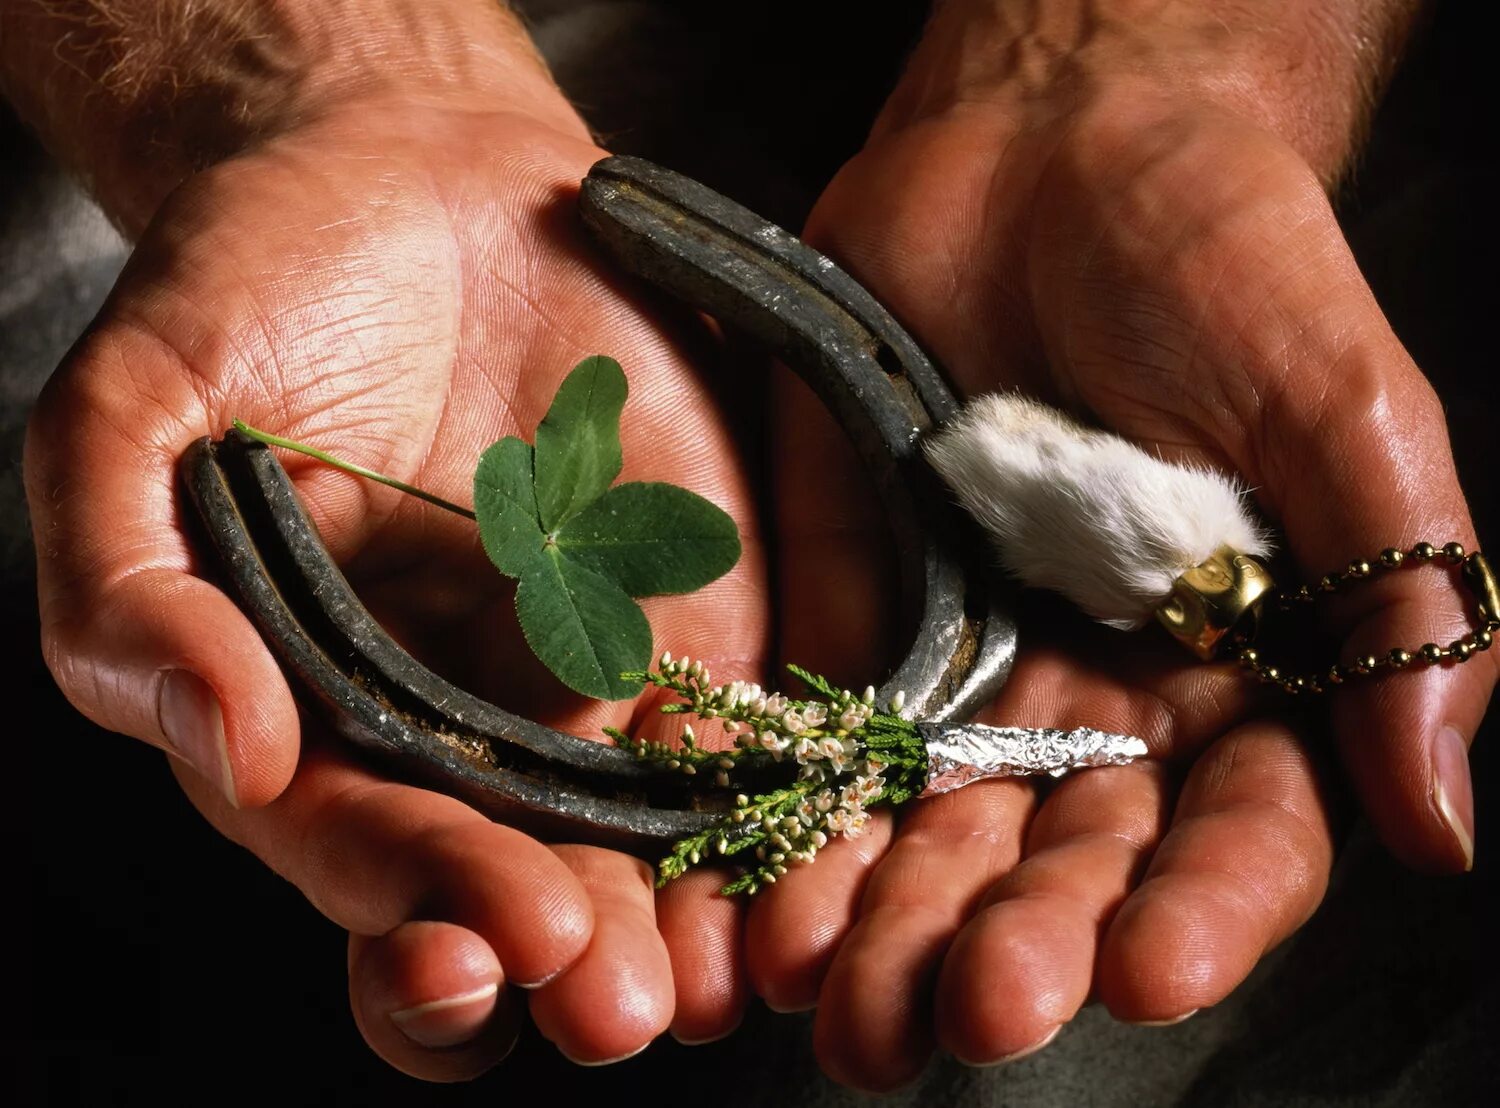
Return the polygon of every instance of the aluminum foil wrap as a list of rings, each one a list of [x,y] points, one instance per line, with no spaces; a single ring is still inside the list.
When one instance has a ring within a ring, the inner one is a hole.
[[[916,726],[925,742],[929,760],[928,780],[922,796],[942,794],[981,779],[1044,774],[1057,777],[1079,768],[1127,764],[1149,753],[1145,743],[1139,738],[1108,733],[1089,728],[1069,730],[997,727],[975,724],[922,723]]]

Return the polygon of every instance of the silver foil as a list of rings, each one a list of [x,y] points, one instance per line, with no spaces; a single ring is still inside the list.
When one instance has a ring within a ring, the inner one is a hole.
[[[1057,777],[1079,768],[1126,764],[1149,753],[1143,739],[1087,728],[1070,730],[997,727],[975,724],[923,723],[916,725],[926,744],[929,762],[928,782],[921,796],[942,794],[981,779],[1044,774]]]

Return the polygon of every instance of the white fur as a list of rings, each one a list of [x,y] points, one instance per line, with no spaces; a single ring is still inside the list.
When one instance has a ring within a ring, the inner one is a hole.
[[[993,534],[1003,566],[1028,586],[1056,590],[1106,624],[1127,630],[1141,626],[1170,593],[1174,580],[1224,545],[1260,557],[1270,552],[1266,535],[1247,510],[1247,493],[1237,482],[1213,470],[1168,463],[1113,434],[1082,427],[1057,410],[1016,395],[988,395],[976,399],[926,444],[926,456],[971,514]]]

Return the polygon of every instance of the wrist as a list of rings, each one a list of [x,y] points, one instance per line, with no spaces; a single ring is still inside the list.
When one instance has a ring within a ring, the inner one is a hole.
[[[876,135],[940,117],[987,118],[999,143],[1108,104],[1155,105],[1164,114],[1195,106],[1233,113],[1269,131],[1297,150],[1326,183],[1334,179],[1355,149],[1378,90],[1388,75],[1413,20],[1413,0],[1360,0],[1356,2],[1292,0],[1106,0],[1086,5],[1079,0],[1047,0],[1023,7],[996,0],[948,0],[940,5],[876,128]]]
[[[472,108],[532,106],[536,115],[556,114],[582,129],[521,23],[503,0],[320,0],[314,5],[301,0],[261,0],[261,6],[275,12],[302,59],[301,84],[287,113],[292,118],[317,114],[345,103],[373,97],[415,104]]]
[[[170,0],[143,8],[103,6],[86,0],[0,0],[7,27],[0,39],[0,87],[63,163],[81,174],[110,215],[131,233],[143,228],[166,193],[187,176],[312,119],[375,99],[423,107],[519,111],[586,135],[515,16],[492,0],[259,0]]]

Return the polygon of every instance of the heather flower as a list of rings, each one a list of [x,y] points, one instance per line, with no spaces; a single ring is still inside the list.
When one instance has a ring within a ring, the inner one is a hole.
[[[836,834],[857,835],[868,825],[868,806],[901,801],[919,792],[925,779],[925,747],[913,724],[877,712],[873,687],[857,695],[795,670],[821,697],[802,702],[741,679],[713,687],[704,662],[663,654],[658,673],[641,674],[646,681],[679,694],[686,709],[703,718],[720,718],[734,748],[722,751],[704,750],[691,726],[684,728],[680,747],[615,737],[664,768],[693,775],[702,767],[720,788],[732,787],[740,762],[774,765],[788,759],[797,767],[788,785],[756,797],[737,795],[733,809],[718,826],[678,843],[660,865],[660,881],[669,880],[711,855],[735,860],[745,850],[754,858],[748,872],[725,887],[725,892],[754,891],[784,875],[788,866],[811,862]],[[890,698],[894,712],[905,698],[898,693]]]

